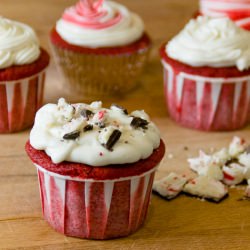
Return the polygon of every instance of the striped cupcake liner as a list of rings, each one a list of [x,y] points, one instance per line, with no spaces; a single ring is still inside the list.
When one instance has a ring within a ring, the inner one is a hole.
[[[43,99],[43,94],[45,78],[45,70],[39,73],[30,77],[17,80],[13,81],[4,81],[0,82],[0,133],[10,133],[20,131],[31,126],[33,123],[36,111],[41,107]]]
[[[46,221],[57,231],[69,236],[91,239],[108,239],[126,236],[136,231],[143,223],[146,217],[152,189],[152,185],[156,167],[147,172],[142,175],[123,178],[112,180],[106,180],[80,179],[59,175],[46,170],[39,165],[35,164],[37,168],[38,176],[40,187],[40,192],[43,214]]]
[[[223,130],[235,130],[243,127],[250,122],[250,76],[227,78],[203,77],[203,76],[188,74],[189,73],[175,71],[173,67],[164,61],[162,61],[164,68],[164,90],[166,101],[170,116],[178,123],[184,126],[202,130],[212,130],[216,131]]]
[[[65,81],[65,87],[72,91],[81,93],[84,100],[91,100],[99,98],[105,98],[106,96],[119,95],[123,95],[135,88],[138,84],[137,80],[143,69],[148,57],[150,46],[130,54],[113,55],[105,54],[89,54],[79,53],[58,47],[55,45],[51,44],[55,60],[59,70],[64,77]]]

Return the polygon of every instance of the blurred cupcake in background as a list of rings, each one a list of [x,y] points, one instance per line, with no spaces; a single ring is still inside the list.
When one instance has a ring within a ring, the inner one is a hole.
[[[227,18],[212,18],[201,16],[190,21],[181,32],[168,43],[163,45],[160,50],[164,71],[164,86],[166,101],[170,115],[175,121],[184,126],[197,129],[218,131],[239,129],[247,124],[250,119],[250,44],[250,33],[247,31],[237,26],[234,22]]]
[[[250,30],[250,0],[200,0],[200,14],[207,16],[214,17],[227,17],[231,19],[236,22],[237,25],[248,30]]]
[[[19,131],[29,127],[33,124],[35,114],[42,104],[45,75],[45,70],[49,63],[49,55],[44,49],[40,48],[38,39],[33,29],[25,24],[4,18],[0,16],[0,133],[7,133]]]
[[[137,85],[137,79],[141,72],[146,61],[151,43],[150,39],[144,30],[144,24],[141,18],[137,14],[130,12],[127,8],[120,4],[110,1],[105,1],[81,0],[74,6],[70,7],[65,10],[62,16],[50,33],[50,38],[56,62],[65,79],[65,83],[69,90],[83,94],[81,99],[89,99],[127,93]]]

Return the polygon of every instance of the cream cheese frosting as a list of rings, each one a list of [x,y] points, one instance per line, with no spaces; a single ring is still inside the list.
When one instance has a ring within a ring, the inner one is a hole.
[[[22,65],[31,63],[35,61],[39,57],[40,53],[39,42],[37,36],[32,28],[25,24],[1,17],[0,18],[0,69],[6,68],[13,65]]]
[[[36,150],[44,150],[51,158],[52,162],[59,163],[63,161],[67,161],[87,164],[93,166],[103,166],[111,164],[117,164],[132,163],[150,156],[154,149],[158,148],[160,143],[160,133],[154,123],[150,121],[148,115],[143,111],[138,110],[128,114],[126,109],[113,104],[109,109],[103,108],[101,102],[94,102],[88,105],[83,103],[73,104],[68,104],[62,97],[57,104],[48,104],[42,107],[37,113],[35,118],[35,122],[30,134],[30,143]]]
[[[97,1],[87,0],[80,0],[76,5],[65,10],[61,19],[56,23],[56,30],[61,37],[70,44],[81,46],[86,46],[91,48],[104,47],[121,46],[129,44],[139,39],[142,35],[144,31],[144,24],[141,18],[136,14],[131,12],[124,6],[112,1],[105,1],[101,0]]]
[[[166,47],[166,52],[169,57],[189,65],[196,67],[204,66],[217,67],[223,67],[236,66],[241,71],[249,68],[250,64],[250,33],[237,26],[234,22],[227,18],[213,18],[200,16],[196,19],[192,19],[179,34],[168,43]]]

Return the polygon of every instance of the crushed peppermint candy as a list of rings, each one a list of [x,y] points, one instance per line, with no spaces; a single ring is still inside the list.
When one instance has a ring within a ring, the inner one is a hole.
[[[224,198],[228,193],[228,191],[227,187],[220,182],[208,176],[199,176],[191,180],[184,186],[183,191],[188,194],[196,196],[217,202],[218,202]]]
[[[218,202],[227,196],[229,188],[241,183],[246,180],[249,184],[245,190],[245,197],[250,199],[250,154],[249,150],[250,148],[244,139],[235,136],[230,143],[228,147],[222,148],[221,150],[208,154],[201,150],[199,152],[199,156],[195,158],[191,158],[187,159],[190,167],[197,175],[195,178],[191,179],[180,189],[176,195],[183,192],[193,196],[197,196],[203,199],[210,200]],[[164,190],[162,186],[156,187],[159,183],[159,181],[155,181],[155,191],[159,193],[162,192],[161,196],[165,196],[170,197],[166,190]],[[164,179],[168,180],[169,176],[166,176]],[[170,176],[176,174],[172,172]]]
[[[176,197],[182,190],[188,179],[182,175],[179,175],[173,172],[170,173],[170,174],[163,178],[157,181],[154,181],[153,186],[153,191],[160,195],[161,196],[167,199],[172,199]]]

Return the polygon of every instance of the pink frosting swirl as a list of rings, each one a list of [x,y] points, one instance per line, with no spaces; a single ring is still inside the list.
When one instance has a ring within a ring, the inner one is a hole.
[[[91,29],[101,29],[110,27],[120,22],[120,21],[122,17],[121,13],[117,12],[111,17],[107,18],[106,18],[108,13],[106,9],[103,7],[103,4],[104,0],[81,0],[74,6],[70,7],[66,9],[62,17],[63,20],[79,25],[79,26]]]

